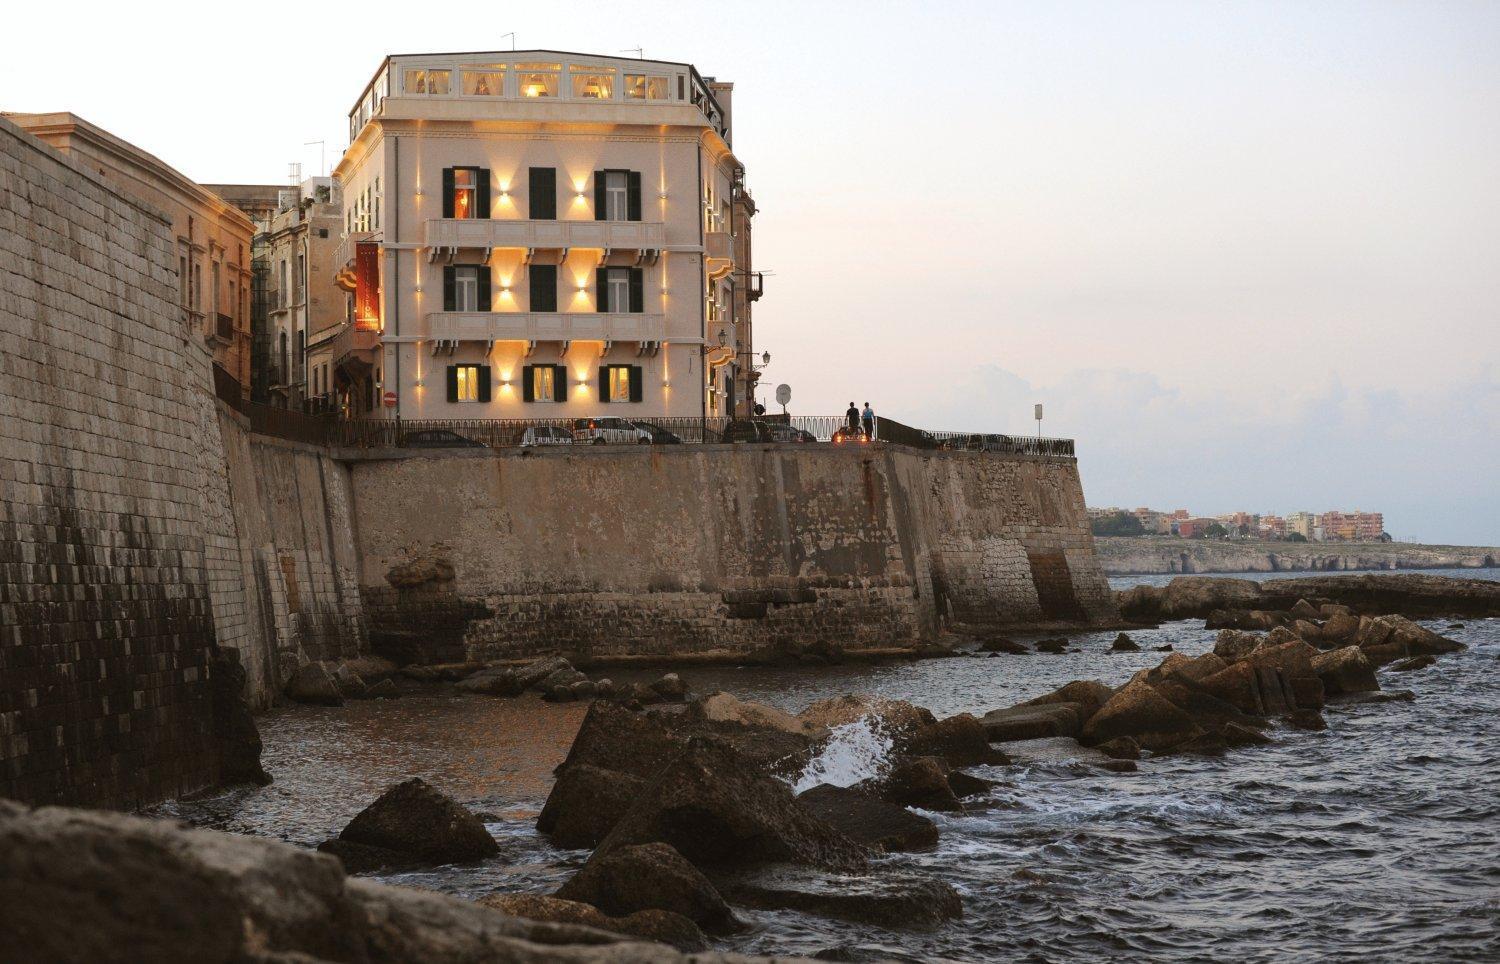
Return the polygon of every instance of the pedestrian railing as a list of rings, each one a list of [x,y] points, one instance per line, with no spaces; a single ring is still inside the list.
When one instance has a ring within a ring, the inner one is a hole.
[[[252,403],[240,405],[256,433],[312,444],[352,449],[430,448],[500,448],[565,445],[786,443],[860,446],[892,444],[933,451],[945,450],[1073,458],[1073,440],[985,433],[929,432],[885,418],[876,418],[873,434],[839,416],[775,416],[756,419],[598,416],[589,418],[428,420],[345,419],[330,413],[316,414]]]

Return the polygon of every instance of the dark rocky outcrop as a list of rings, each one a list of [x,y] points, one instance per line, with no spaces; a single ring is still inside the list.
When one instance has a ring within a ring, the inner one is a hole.
[[[1081,731],[1085,714],[1082,704],[1069,702],[1040,705],[1023,705],[991,711],[980,719],[990,741],[998,743],[1054,736],[1077,736]]]
[[[1115,694],[1087,721],[1082,734],[1084,744],[1096,745],[1120,737],[1131,736],[1145,749],[1158,750],[1167,748],[1202,734],[1202,729],[1186,712],[1177,707],[1146,683],[1132,681]]]
[[[537,830],[549,835],[555,846],[567,849],[583,849],[597,846],[645,787],[647,780],[627,772],[610,770],[584,763],[576,763],[561,770],[542,810],[537,819]]]
[[[246,675],[237,650],[224,647],[216,650],[211,667],[212,727],[220,752],[219,778],[222,784],[248,783],[265,786],[273,780],[261,765],[262,741],[244,696]]]
[[[590,862],[606,858],[612,851],[638,844],[661,842],[669,844],[698,867],[766,862],[796,863],[836,870],[862,869],[866,862],[866,849],[797,805],[788,787],[755,766],[721,738],[694,736],[648,785],[599,846]]]
[[[555,897],[531,894],[497,894],[480,898],[478,903],[515,917],[542,922],[584,926],[666,944],[686,953],[702,952],[708,948],[708,938],[696,924],[679,914],[660,910],[645,910],[618,917],[610,916],[589,904]]]
[[[879,875],[831,875],[796,867],[774,866],[719,877],[718,884],[734,903],[764,909],[787,909],[895,929],[931,930],[963,915],[962,899],[950,885],[915,873],[886,872]]]
[[[341,832],[336,843],[331,841],[320,847],[357,861],[357,865],[348,868],[352,873],[374,868],[369,864],[436,864],[472,861],[499,854],[499,847],[478,818],[455,801],[419,778],[413,778],[392,787],[357,815]]]
[[[1122,632],[1117,635],[1110,648],[1111,652],[1136,652],[1142,648],[1127,634]]]
[[[683,962],[687,959],[669,947],[632,941],[591,927],[531,921],[449,896],[347,878],[335,858],[263,838],[186,829],[178,824],[115,813],[49,807],[34,810],[0,799],[0,926],[8,958],[29,961],[460,961]],[[710,952],[693,958],[695,964],[729,960]]]
[[[590,861],[558,891],[557,897],[587,903],[610,915],[623,916],[645,910],[661,910],[678,914],[710,931],[725,932],[738,929],[740,925],[717,889],[705,876],[670,845],[658,842],[619,848]]]
[[[1312,658],[1312,668],[1324,685],[1325,694],[1330,695],[1380,690],[1374,666],[1366,657],[1363,650],[1356,646],[1348,646],[1340,649],[1320,653]]]
[[[991,637],[981,641],[979,650],[989,653],[1026,654],[1031,651],[1023,644],[1005,637]]]
[[[1164,587],[1138,586],[1117,595],[1121,614],[1127,618],[1153,621],[1205,617],[1216,610],[1255,608],[1262,595],[1259,583],[1250,580],[1204,577],[1178,577]]]
[[[937,845],[939,835],[936,826],[931,820],[908,811],[904,807],[881,799],[865,788],[851,788],[822,784],[796,796],[797,802],[815,816],[833,826],[855,841],[872,849],[887,852],[927,850]]]
[[[1432,655],[1421,655],[1408,658],[1395,663],[1390,667],[1392,671],[1401,672],[1406,672],[1423,669],[1435,663],[1437,658]]]
[[[904,806],[910,806],[932,811],[961,811],[963,807],[948,778],[948,767],[941,758],[934,756],[898,756],[887,773],[870,784],[872,789],[887,801]]]
[[[299,667],[288,682],[285,689],[285,695],[295,702],[312,705],[339,706],[343,704],[344,698],[333,676],[323,664],[318,662],[309,662]]]
[[[973,715],[965,713],[915,727],[897,736],[894,746],[898,752],[916,756],[929,755],[942,757],[951,766],[966,766],[984,764],[1002,764],[1007,762],[1004,753],[991,747],[985,726]]]

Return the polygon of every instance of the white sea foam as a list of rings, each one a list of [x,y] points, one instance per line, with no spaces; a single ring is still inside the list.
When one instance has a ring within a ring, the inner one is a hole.
[[[820,784],[830,784],[843,787],[851,786],[863,780],[882,776],[889,767],[889,754],[894,742],[873,717],[866,716],[852,722],[833,727],[830,738],[816,757],[810,761],[793,784],[794,792],[800,793]]]

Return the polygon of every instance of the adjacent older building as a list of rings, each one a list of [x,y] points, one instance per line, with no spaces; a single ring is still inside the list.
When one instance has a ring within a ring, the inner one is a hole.
[[[353,317],[330,348],[331,390],[403,418],[540,418],[615,413],[629,417],[724,415],[746,408],[752,377],[749,311],[761,288],[750,264],[750,220],[756,210],[732,147],[730,84],[703,78],[690,64],[546,51],[402,55],[386,58],[349,116],[351,145],[333,173],[342,187],[344,239],[334,263],[341,283],[354,294]]]
[[[250,258],[254,225],[243,211],[202,185],[195,183],[160,159],[73,114],[59,113],[7,113],[3,115],[22,129],[75,159],[122,191],[167,215],[175,238],[178,304],[185,324],[210,349],[214,362],[243,385],[248,384],[250,369]]]

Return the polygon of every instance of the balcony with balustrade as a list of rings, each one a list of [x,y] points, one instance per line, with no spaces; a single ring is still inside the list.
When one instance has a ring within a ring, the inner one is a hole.
[[[557,250],[578,248],[599,249],[607,252],[659,250],[665,245],[665,227],[662,222],[640,221],[487,219],[430,219],[425,222],[425,244],[433,256],[465,249],[491,250],[501,248],[536,250]]]
[[[422,337],[436,342],[490,341],[569,341],[582,340],[647,342],[667,340],[667,317],[662,313],[571,312],[431,312],[426,315],[426,332]]]

